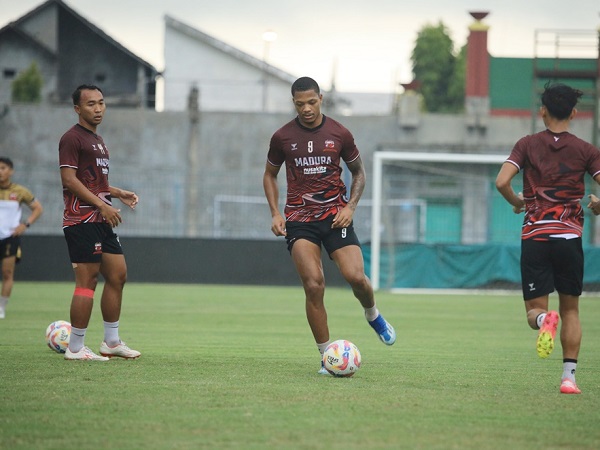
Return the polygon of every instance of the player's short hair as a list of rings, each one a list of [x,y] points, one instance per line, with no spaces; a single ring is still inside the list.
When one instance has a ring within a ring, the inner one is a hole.
[[[0,163],[3,163],[12,169],[14,167],[13,163],[11,159],[7,157],[0,157]]]
[[[86,90],[97,90],[101,93],[103,93],[101,89],[97,86],[93,85],[83,84],[76,88],[72,95],[73,104],[78,106],[80,99],[81,95],[81,91]]]
[[[552,117],[561,120],[568,119],[577,103],[579,98],[583,95],[583,92],[561,83],[551,84],[549,81],[544,87],[544,91],[541,96],[541,101]]]
[[[318,83],[313,79],[309,77],[301,77],[294,82],[291,87],[291,93],[293,97],[296,92],[303,92],[313,90],[318,94],[320,94],[320,89]]]

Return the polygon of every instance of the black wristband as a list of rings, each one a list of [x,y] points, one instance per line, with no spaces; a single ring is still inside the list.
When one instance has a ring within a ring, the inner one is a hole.
[[[31,225],[29,222],[26,222],[25,225],[28,229]]]

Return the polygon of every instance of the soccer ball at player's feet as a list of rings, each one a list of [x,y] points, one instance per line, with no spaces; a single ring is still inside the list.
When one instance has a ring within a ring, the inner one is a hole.
[[[46,342],[49,348],[59,353],[65,353],[68,346],[71,332],[71,325],[68,321],[60,320],[51,323],[46,330]]]
[[[359,349],[351,342],[347,340],[336,340],[328,345],[323,354],[323,363],[326,370],[332,375],[338,377],[351,377],[357,372],[361,365],[361,355]]]

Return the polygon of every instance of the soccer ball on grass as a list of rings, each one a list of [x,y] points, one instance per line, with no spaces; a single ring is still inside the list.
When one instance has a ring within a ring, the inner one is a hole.
[[[71,325],[68,321],[60,320],[51,323],[46,330],[46,341],[49,348],[59,353],[65,353],[68,346],[71,332]]]
[[[325,369],[332,375],[338,377],[351,377],[357,372],[361,365],[361,355],[359,349],[351,342],[347,340],[336,340],[328,345],[323,354],[323,361]]]

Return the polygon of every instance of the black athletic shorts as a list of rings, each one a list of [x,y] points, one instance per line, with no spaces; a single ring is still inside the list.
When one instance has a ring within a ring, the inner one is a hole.
[[[349,227],[343,228],[331,228],[332,223],[335,216],[333,215],[321,221],[307,222],[286,222],[286,239],[289,251],[291,252],[293,245],[299,239],[305,239],[319,246],[323,245],[330,257],[334,251],[349,245],[354,245],[361,246],[353,227],[353,222]]]
[[[569,295],[580,296],[582,292],[584,260],[581,237],[572,239],[560,239],[548,241],[522,240],[521,249],[521,265],[522,287],[524,300],[529,300],[549,294],[555,289],[560,293]]]
[[[21,257],[21,236],[11,236],[7,238],[0,240],[0,260],[8,257],[15,256],[17,263]]]
[[[118,237],[114,232],[111,226],[105,223],[85,223],[67,227],[63,229],[67,244],[71,263],[97,263],[101,262],[103,253],[112,254],[124,254]]]

